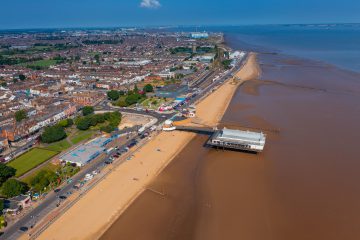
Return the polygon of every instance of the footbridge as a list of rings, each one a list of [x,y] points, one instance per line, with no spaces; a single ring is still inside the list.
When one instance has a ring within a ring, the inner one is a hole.
[[[216,130],[216,129],[208,127],[202,127],[186,126],[175,126],[175,130],[184,131],[192,132],[201,134],[212,135]]]

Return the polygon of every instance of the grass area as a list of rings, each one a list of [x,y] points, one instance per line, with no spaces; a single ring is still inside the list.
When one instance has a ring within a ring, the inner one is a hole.
[[[143,107],[151,109],[158,109],[160,105],[161,105],[167,101],[162,98],[158,98],[154,97],[155,98],[149,98],[143,101],[141,104]]]
[[[33,171],[33,172],[22,179],[20,180],[28,184],[30,184],[30,182],[34,176],[36,176],[40,171],[45,170],[50,170],[56,172],[58,170],[59,166],[57,165],[55,165],[50,162],[48,162],[48,163],[44,165],[35,171]]]
[[[70,138],[71,143],[76,144],[82,141],[89,139],[93,136],[94,132],[92,131],[79,131],[79,132],[74,135],[74,136]]]
[[[48,160],[52,157],[58,154],[58,152],[40,148],[34,148],[29,151],[16,158],[12,161],[7,164],[7,165],[12,167],[16,169],[16,177],[17,177],[21,176],[35,167]]]
[[[69,148],[72,146],[67,140],[68,139],[66,139],[50,144],[46,147],[45,148],[49,150],[54,151],[60,152]]]
[[[56,60],[48,59],[43,59],[45,60],[40,60],[29,63],[24,64],[27,65],[37,67],[41,67],[46,68],[52,65],[54,65],[58,62]]]

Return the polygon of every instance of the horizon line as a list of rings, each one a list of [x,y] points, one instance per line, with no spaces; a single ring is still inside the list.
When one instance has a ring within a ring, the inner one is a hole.
[[[163,28],[170,28],[193,27],[225,27],[248,26],[263,26],[286,25],[345,25],[360,24],[360,22],[323,22],[321,23],[268,23],[240,24],[189,24],[181,25],[183,24],[165,25],[144,25],[112,26],[84,26],[62,27],[28,27],[22,28],[24,27],[14,28],[1,28],[0,26],[0,31],[9,31],[30,30],[56,30],[65,29],[63,30],[70,29],[95,29],[93,30],[99,29],[134,28],[146,29]]]

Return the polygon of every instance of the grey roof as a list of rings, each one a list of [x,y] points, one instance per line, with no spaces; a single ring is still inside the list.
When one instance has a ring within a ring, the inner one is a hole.
[[[30,197],[27,195],[19,195],[10,199],[11,200],[19,202],[27,199],[28,198]]]
[[[256,143],[260,145],[264,145],[265,143],[265,136],[266,135],[261,132],[255,132],[238,130],[226,129],[224,128],[223,130],[219,131],[219,133],[214,137],[225,141],[235,141]]]
[[[60,157],[60,159],[65,161],[79,164],[84,165],[95,158],[97,156],[102,153],[105,149],[105,145],[113,140],[113,138],[101,137],[99,137],[78,147],[64,155]]]

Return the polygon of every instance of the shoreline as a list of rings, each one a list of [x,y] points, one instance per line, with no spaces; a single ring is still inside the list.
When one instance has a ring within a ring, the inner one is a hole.
[[[149,184],[186,146],[196,135],[192,133],[176,132],[168,133],[162,132],[135,152],[133,159],[118,166],[103,180],[45,230],[40,234],[39,239],[89,239],[100,238],[101,236],[140,194],[146,190]],[[236,90],[244,81],[252,79],[260,74],[259,67],[256,60],[256,53],[251,53],[248,57],[245,64],[235,76],[241,80],[235,83],[229,79],[222,85],[199,103],[197,105],[198,117],[205,120],[212,125],[218,124],[227,109]],[[113,183],[120,183],[114,192]],[[78,226],[75,230],[73,227],[74,224]],[[139,180],[134,181],[135,177]],[[91,233],[88,229],[92,229]]]

